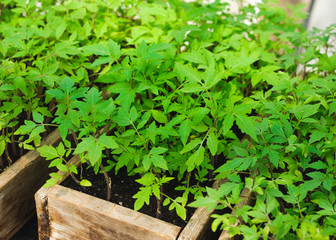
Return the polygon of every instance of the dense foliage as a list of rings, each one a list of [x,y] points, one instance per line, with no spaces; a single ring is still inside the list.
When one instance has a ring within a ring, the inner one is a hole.
[[[103,173],[109,186],[108,172],[127,168],[129,175],[137,175],[142,186],[134,197],[136,211],[149,202],[150,197],[158,198],[158,204],[169,205],[170,210],[174,209],[181,218],[186,219],[186,206],[205,206],[209,208],[227,209],[226,214],[214,214],[213,230],[220,227],[234,235],[243,235],[245,239],[326,239],[336,234],[336,197],[334,192],[336,168],[336,130],[335,125],[336,57],[325,52],[333,52],[328,42],[336,26],[321,31],[306,32],[300,24],[302,6],[294,9],[291,16],[268,1],[258,6],[258,11],[252,7],[241,8],[239,14],[229,14],[229,4],[216,1],[208,5],[201,2],[186,3],[176,0],[143,2],[135,0],[113,1],[50,1],[0,0],[0,110],[0,155],[6,152],[9,143],[19,142],[20,146],[29,149],[40,146],[42,132],[57,126],[63,140],[58,146],[42,146],[37,149],[50,162],[50,166],[70,174],[79,183],[88,187],[91,183],[80,175],[80,167],[91,167],[95,173]],[[175,178],[179,181],[180,196],[176,198],[166,195],[164,186]],[[254,202],[236,210],[235,205],[242,200],[240,194],[244,188],[253,192]],[[217,190],[203,187],[220,178],[228,180]],[[44,186],[54,185],[63,177],[55,172]],[[67,161],[75,154],[79,154],[81,165]],[[238,218],[243,223],[238,226],[234,225]]]

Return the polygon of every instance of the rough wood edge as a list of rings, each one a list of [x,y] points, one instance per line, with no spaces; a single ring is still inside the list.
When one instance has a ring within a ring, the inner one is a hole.
[[[35,199],[36,209],[38,224],[38,235],[40,240],[44,240],[49,239],[50,228],[49,225],[49,215],[48,206],[47,195],[51,188],[45,188],[41,187],[35,194]]]
[[[39,239],[42,240],[47,240],[49,239],[50,231],[49,220],[48,199],[48,193],[52,190],[54,186],[46,188],[42,186],[35,194],[35,199],[36,209],[38,224],[38,231]],[[62,179],[58,181],[58,185],[59,184],[65,180],[69,175],[69,173],[64,173],[60,171],[57,173],[62,176]],[[70,159],[69,162],[75,164],[80,161],[80,159],[78,155],[76,155]]]
[[[192,216],[190,220],[188,222],[186,226],[182,231],[177,239],[178,240],[197,240],[205,238],[205,235],[210,228],[211,224],[211,215],[213,214],[214,210],[208,211],[208,209],[203,207],[199,207]],[[229,180],[226,179],[219,179],[214,182],[212,188],[217,189],[223,184]]]
[[[4,172],[0,174],[0,213],[7,213],[1,216],[0,227],[0,239],[9,239],[34,215],[34,196],[35,192],[42,184],[48,173],[47,164],[42,163],[43,160],[36,149],[28,152],[20,158]],[[48,135],[41,143],[41,145],[53,145],[58,143],[61,140],[59,132],[55,130]],[[13,201],[9,202],[7,195],[8,191],[15,198]],[[40,171],[36,171],[37,167],[39,170],[42,165],[44,169]],[[20,206],[25,208],[23,214]],[[28,175],[28,178],[24,177]]]
[[[106,228],[106,224],[110,226],[108,222],[116,222],[116,226],[121,225],[125,225],[125,230],[122,228],[111,227],[111,230],[113,232],[118,236],[129,235],[129,231],[134,231],[134,240],[141,236],[148,236],[148,239],[161,239],[172,240],[176,238],[181,229],[181,228],[172,224],[163,221],[118,205],[65,187],[58,185],[56,185],[48,189],[41,189],[36,195],[39,213],[43,212],[45,213],[41,215],[39,214],[39,224],[44,224],[38,227],[43,231],[40,233],[39,238],[44,240],[52,238],[52,232],[49,228],[49,224],[57,226],[65,220],[55,217],[63,212],[73,211],[76,215],[72,217],[77,220],[81,218],[80,212],[83,212],[84,220],[82,220],[88,224],[83,229],[93,229],[97,225],[88,219],[105,219],[106,223],[101,222],[104,230]],[[91,239],[85,236],[90,234],[84,230],[82,234],[83,239]],[[58,237],[62,236],[59,228],[55,233]],[[108,239],[110,235],[102,235],[100,239]],[[50,216],[50,220],[48,216],[50,210],[51,215],[55,211],[56,216]],[[75,228],[73,233],[69,233],[70,237],[77,229]],[[47,216],[47,221],[43,221],[45,216]],[[103,230],[99,234],[105,233]],[[59,206],[63,206],[61,210]],[[106,234],[108,234],[109,230],[107,230]],[[77,224],[81,222],[80,219]],[[54,204],[49,206],[48,204]],[[116,239],[111,236],[112,239]]]

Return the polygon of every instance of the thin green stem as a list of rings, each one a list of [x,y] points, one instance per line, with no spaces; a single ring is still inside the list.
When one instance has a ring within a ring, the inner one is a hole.
[[[138,131],[138,130],[132,121],[130,121],[130,122],[132,126],[136,132],[138,136],[142,142],[144,147],[145,147],[146,153],[148,156],[149,152],[148,147],[145,141],[144,140],[144,139]]]

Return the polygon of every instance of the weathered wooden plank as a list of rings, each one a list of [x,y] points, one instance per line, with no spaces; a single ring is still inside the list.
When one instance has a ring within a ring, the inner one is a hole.
[[[36,210],[38,222],[38,227],[39,239],[42,240],[48,240],[50,235],[49,215],[48,206],[48,195],[49,191],[54,187],[45,188],[41,187],[36,193],[35,196]],[[80,161],[80,159],[78,155],[73,156],[68,163],[72,163],[75,164]],[[61,180],[57,183],[60,183],[65,180],[68,176],[70,174],[66,173],[64,174],[63,172],[59,171],[58,173],[63,176]]]
[[[11,166],[7,170],[0,174],[0,239],[8,239],[16,233],[29,219],[34,213],[35,208],[34,199],[34,194],[45,182],[48,176],[50,170],[48,167],[48,162],[41,158],[37,150],[32,150],[20,158]],[[53,145],[60,141],[60,136],[57,130],[49,134],[47,138],[41,143],[47,145]]]
[[[210,229],[211,225],[211,220],[212,222],[211,216],[214,212],[214,210],[208,211],[208,209],[207,208],[199,207],[201,208],[197,208],[195,212],[191,218],[186,226],[180,234],[178,238],[178,240],[195,240],[208,239],[207,237],[207,233],[212,230]],[[212,187],[216,189],[218,189],[223,183],[227,182],[227,179],[220,179],[216,181],[215,182]]]
[[[148,240],[171,239],[175,239],[180,231],[180,227],[132,210],[85,194],[62,186],[57,185],[47,190],[48,194],[46,203],[48,204],[47,210],[49,215],[50,233],[50,239],[54,240],[73,239],[90,239],[129,240],[144,239]],[[41,239],[49,239],[47,238],[40,238]]]
[[[50,231],[49,221],[48,200],[47,195],[48,197],[48,193],[52,188],[53,187],[45,188],[42,187],[36,192],[35,197],[36,211],[38,222],[38,231],[39,239],[41,240],[45,240],[49,239]]]

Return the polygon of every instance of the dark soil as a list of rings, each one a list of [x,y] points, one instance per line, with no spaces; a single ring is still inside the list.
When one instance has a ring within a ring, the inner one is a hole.
[[[0,158],[0,174],[3,170],[4,172],[10,165],[14,163],[22,156],[28,152],[28,150],[23,149],[19,147],[17,143],[8,143],[5,151]]]
[[[19,147],[19,144],[14,141],[18,141],[18,136],[14,135],[13,135],[11,139],[12,143],[7,143],[6,149],[4,153],[0,156],[0,173],[4,171],[11,165],[16,162],[19,158],[26,154],[26,153],[30,151],[23,148],[24,147]],[[50,128],[49,126],[42,135],[42,140],[48,136],[55,128],[55,127]],[[11,129],[10,131],[15,131],[15,129]],[[25,136],[25,139],[29,137]]]
[[[125,168],[121,168],[116,176],[113,171],[108,172],[112,182],[111,186],[112,190],[111,197],[111,202],[134,210],[134,204],[135,200],[133,197],[137,192],[141,185],[134,180],[141,178],[137,175],[133,176],[128,176]],[[83,178],[89,180],[93,186],[89,187],[83,187],[79,185],[70,177],[61,185],[63,185],[73,189],[105,200],[107,195],[107,189],[105,180],[103,174],[99,173],[96,176],[91,168],[89,169],[83,169]],[[180,217],[177,216],[175,209],[170,211],[167,206],[162,208],[162,214],[160,219],[181,227],[184,227],[196,209],[193,208],[187,208],[187,220],[183,221]],[[156,217],[156,213],[157,203],[156,199],[153,195],[149,205],[145,205],[138,211],[151,216]],[[174,190],[177,185],[177,181],[172,180],[171,183],[164,185],[164,193],[174,199],[177,197],[182,195],[182,192]]]
[[[38,229],[37,218],[35,214],[23,227],[10,239],[13,240],[37,240],[38,238]]]

